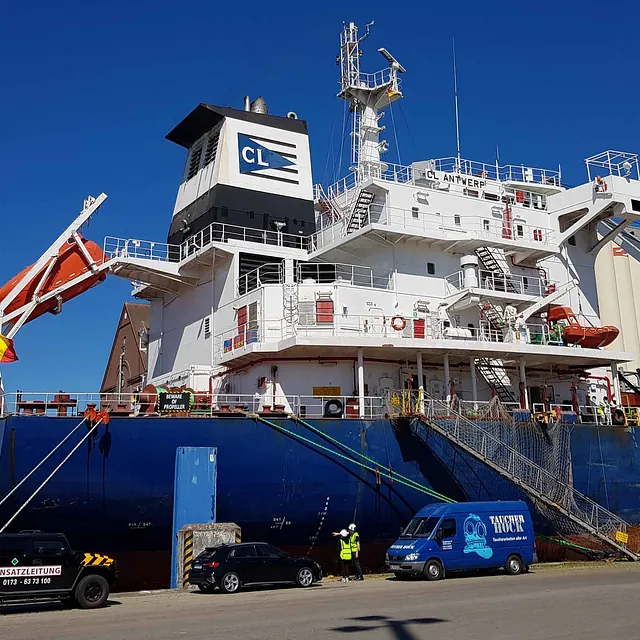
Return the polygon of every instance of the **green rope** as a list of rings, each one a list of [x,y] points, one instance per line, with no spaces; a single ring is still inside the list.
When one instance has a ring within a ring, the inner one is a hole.
[[[390,467],[387,467],[370,458],[361,452],[354,449],[318,429],[312,425],[299,418],[293,418],[293,419],[321,436],[326,438],[334,443],[367,461],[380,467],[391,473],[394,479],[398,478],[422,487],[419,483],[399,473],[392,471]],[[456,501],[431,489],[429,489],[431,495],[445,502],[455,503]]]
[[[541,535],[536,535],[537,538],[546,542],[556,543],[561,546],[565,546],[570,548],[574,548],[579,550],[586,551],[592,553],[596,552],[596,550],[583,546],[579,545],[563,539],[553,538],[547,536]]]
[[[256,414],[254,418],[280,431],[312,446],[329,453],[350,463],[358,465],[374,473],[398,482],[416,490],[446,502],[456,502],[436,492],[431,489],[412,480],[386,473],[379,468],[371,467],[361,462],[356,461],[349,457],[313,441],[292,431],[274,423]],[[387,467],[382,468],[389,472]]]

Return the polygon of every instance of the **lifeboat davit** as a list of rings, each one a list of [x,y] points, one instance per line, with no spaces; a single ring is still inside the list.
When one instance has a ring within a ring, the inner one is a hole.
[[[39,272],[35,274],[24,288],[4,311],[8,314],[30,303],[36,293],[41,297],[59,288],[91,270],[85,256],[78,245],[73,239],[64,243],[60,249],[54,266],[37,292],[43,274],[50,265],[52,260],[47,261]],[[65,302],[78,296],[105,279],[107,274],[100,272],[60,291],[59,297],[54,297],[39,304],[35,308],[29,315],[27,322],[48,312],[55,312],[59,307],[60,302]],[[0,302],[6,298],[33,266],[29,265],[3,286],[0,290]],[[101,248],[93,241],[80,238],[89,254],[97,264],[102,264],[104,260],[104,255]]]
[[[619,336],[619,328],[610,325],[598,327],[590,325],[583,325],[579,323],[575,314],[570,307],[560,306],[550,308],[548,315],[548,321],[550,326],[556,323],[563,321],[563,332],[562,336],[565,343],[578,345],[584,348],[602,348],[612,343]]]

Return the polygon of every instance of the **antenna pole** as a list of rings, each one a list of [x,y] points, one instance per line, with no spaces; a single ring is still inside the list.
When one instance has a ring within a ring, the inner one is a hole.
[[[456,131],[457,158],[458,171],[461,167],[460,136],[459,125],[458,89],[457,80],[456,54],[455,47],[455,37],[452,41],[453,59],[454,90],[455,113]]]

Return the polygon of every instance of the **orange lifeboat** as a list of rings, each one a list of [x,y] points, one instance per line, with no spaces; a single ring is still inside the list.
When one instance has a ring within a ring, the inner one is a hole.
[[[33,276],[27,285],[8,306],[5,310],[7,314],[17,310],[30,303],[35,294],[43,296],[59,288],[91,270],[78,244],[71,239],[60,248],[55,264],[47,277],[37,291],[42,276],[51,263],[51,259],[45,263],[41,270]],[[59,296],[62,302],[75,298],[106,278],[106,274],[102,272],[84,279],[77,284],[60,291]],[[36,306],[29,316],[27,322],[48,312],[55,312],[59,304],[57,297],[53,297]],[[3,286],[0,290],[0,302],[6,298],[33,266],[29,265]],[[104,260],[104,255],[100,247],[92,241],[81,238],[85,248],[97,264],[101,264]]]
[[[619,329],[611,325],[599,327],[588,325],[581,325],[578,321],[576,315],[570,307],[562,306],[557,306],[550,309],[548,313],[548,321],[551,328],[554,324],[558,323],[563,326],[562,333],[562,337],[565,343],[578,345],[584,348],[602,348],[612,343],[619,336]]]

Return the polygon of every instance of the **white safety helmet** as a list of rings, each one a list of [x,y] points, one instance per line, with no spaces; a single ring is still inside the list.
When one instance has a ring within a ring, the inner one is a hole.
[[[344,529],[340,531],[340,535],[343,537],[347,537],[349,535],[347,530],[345,529]]]
[[[350,531],[355,531],[356,529],[356,525],[352,523],[352,524],[349,525],[348,528]]]

